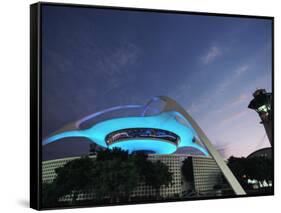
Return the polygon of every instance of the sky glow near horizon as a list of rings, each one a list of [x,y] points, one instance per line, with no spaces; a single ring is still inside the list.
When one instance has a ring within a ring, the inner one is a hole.
[[[114,106],[130,104],[146,104],[153,96],[166,95],[174,99],[179,103],[192,115],[224,157],[235,156],[246,156],[256,149],[270,146],[257,113],[247,108],[255,89],[264,88],[268,91],[272,92],[271,77],[272,64],[271,43],[271,20],[246,18],[205,16],[199,15],[155,13],[135,11],[124,11],[69,7],[43,6],[42,46],[43,112],[43,138],[66,124],[93,113]],[[46,147],[45,157],[51,156],[55,152],[59,152],[62,146],[51,148]],[[72,152],[80,148],[71,146]]]

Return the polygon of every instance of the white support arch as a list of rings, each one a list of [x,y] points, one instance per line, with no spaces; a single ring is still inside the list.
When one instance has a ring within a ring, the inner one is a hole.
[[[200,127],[190,115],[174,100],[166,96],[161,96],[157,97],[161,100],[163,100],[166,104],[163,110],[165,112],[169,111],[173,111],[175,110],[180,113],[185,117],[196,132],[200,140],[205,146],[210,154],[216,162],[218,166],[221,170],[226,179],[232,188],[236,195],[246,195],[246,193],[227,165],[226,164],[224,160],[219,153],[214,147],[211,142],[203,131]]]

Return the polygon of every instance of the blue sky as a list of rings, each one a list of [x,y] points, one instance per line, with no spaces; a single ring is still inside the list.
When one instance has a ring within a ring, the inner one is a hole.
[[[166,95],[175,99],[193,116],[209,137],[213,143],[226,158],[231,155],[240,156],[246,156],[256,149],[269,146],[265,132],[256,113],[247,108],[249,102],[252,98],[252,92],[257,88],[263,88],[272,92],[271,77],[272,64],[271,59],[271,20],[234,17],[222,17],[195,15],[157,13],[134,11],[125,11],[56,6],[43,6],[43,12],[42,63],[43,75],[43,136],[46,136],[69,122],[76,120],[86,115],[109,107],[124,104],[144,104],[152,97],[158,95]],[[51,145],[45,148],[49,154],[64,149],[62,145]],[[77,146],[67,147],[76,151]]]

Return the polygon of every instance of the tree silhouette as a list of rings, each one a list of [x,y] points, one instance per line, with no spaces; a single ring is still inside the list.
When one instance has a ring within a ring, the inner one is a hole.
[[[169,170],[168,166],[160,161],[153,162],[149,161],[148,161],[146,165],[145,174],[144,179],[145,177],[145,183],[155,189],[156,193],[156,198],[157,200],[160,199],[160,190],[161,186],[169,186],[170,183],[171,185],[172,179],[172,174]]]
[[[59,199],[66,195],[72,195],[72,200],[71,204],[78,204],[77,198],[78,194],[86,191],[92,190],[94,194],[94,198],[93,202],[97,201],[102,202],[109,199],[111,203],[120,202],[121,198],[130,201],[130,195],[134,189],[136,189],[139,183],[144,182],[156,190],[156,198],[159,199],[161,186],[168,186],[172,180],[172,174],[167,165],[159,161],[153,162],[148,160],[147,155],[140,153],[130,154],[126,151],[117,148],[110,150],[101,150],[97,152],[96,160],[88,157],[84,157],[68,162],[62,167],[55,169],[57,175],[52,184],[45,184],[43,188],[43,198],[45,207],[55,205]]]
[[[272,160],[268,158],[263,157],[239,158],[238,158],[231,156],[228,160],[228,165],[236,177],[237,179],[243,187],[249,188],[249,186],[247,183],[247,179],[254,179],[262,182],[263,181],[267,181],[272,180],[273,176],[273,169]]]
[[[140,179],[140,175],[136,166],[135,167],[133,156],[128,155],[128,152],[120,149],[115,149],[111,150],[107,150],[98,152],[97,158],[94,165],[95,169],[94,168],[95,173],[93,181],[95,184],[94,188],[98,198],[103,198],[109,195],[111,202],[119,202],[121,197],[125,197],[130,198],[130,193],[136,188],[138,184]]]
[[[55,186],[56,184],[57,195],[61,196],[64,195],[69,195],[67,194],[73,195],[72,198],[72,202],[75,204],[78,194],[83,190],[87,189],[92,188],[92,181],[94,177],[94,173],[93,160],[88,157],[81,157],[83,158],[73,160],[67,163],[62,167],[56,169],[57,176],[54,182]]]
[[[181,169],[183,175],[186,181],[186,182],[190,183],[192,190],[196,189],[195,188],[194,183],[194,175],[193,168],[192,159],[193,158],[190,157],[186,158],[183,162]]]
[[[87,189],[92,187],[93,171],[93,160],[88,157],[81,157],[81,158],[73,160],[67,163],[62,167],[55,169],[57,175],[52,183],[46,183],[42,184],[42,203],[44,207],[52,207],[58,204],[58,199],[66,195],[72,195],[72,204],[75,204],[78,195],[81,190]]]
[[[42,183],[42,205],[45,207],[54,207],[58,205],[58,199],[59,195],[57,194],[58,190],[57,191],[56,187],[54,183]]]

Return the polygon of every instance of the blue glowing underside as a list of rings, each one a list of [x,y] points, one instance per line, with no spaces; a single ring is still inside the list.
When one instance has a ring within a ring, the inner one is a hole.
[[[156,115],[146,116],[142,116],[117,118],[104,121],[94,125],[88,129],[84,130],[77,130],[65,132],[52,136],[43,141],[43,145],[47,144],[60,139],[68,137],[85,137],[89,139],[93,142],[103,147],[110,148],[110,149],[116,147],[126,150],[130,152],[141,150],[149,150],[153,151],[158,154],[170,154],[176,151],[180,147],[193,147],[208,155],[208,152],[201,146],[192,142],[194,135],[193,129],[188,126],[178,121],[176,118],[180,113],[172,111],[170,112],[164,112]],[[180,141],[178,145],[173,144],[162,140],[148,139],[130,139],[125,141],[121,141],[108,146],[107,145],[105,140],[106,136],[112,132],[129,128],[152,128],[166,130],[174,133],[180,137]]]
[[[140,140],[142,139],[137,140],[133,139],[134,140],[129,140],[115,143],[107,147],[111,149],[114,148],[121,148],[128,151],[130,153],[134,152],[135,151],[143,151],[141,150],[149,151],[153,151],[154,153],[161,154],[167,154],[175,152],[177,149],[177,147],[171,143],[163,141],[158,140],[148,139]]]

